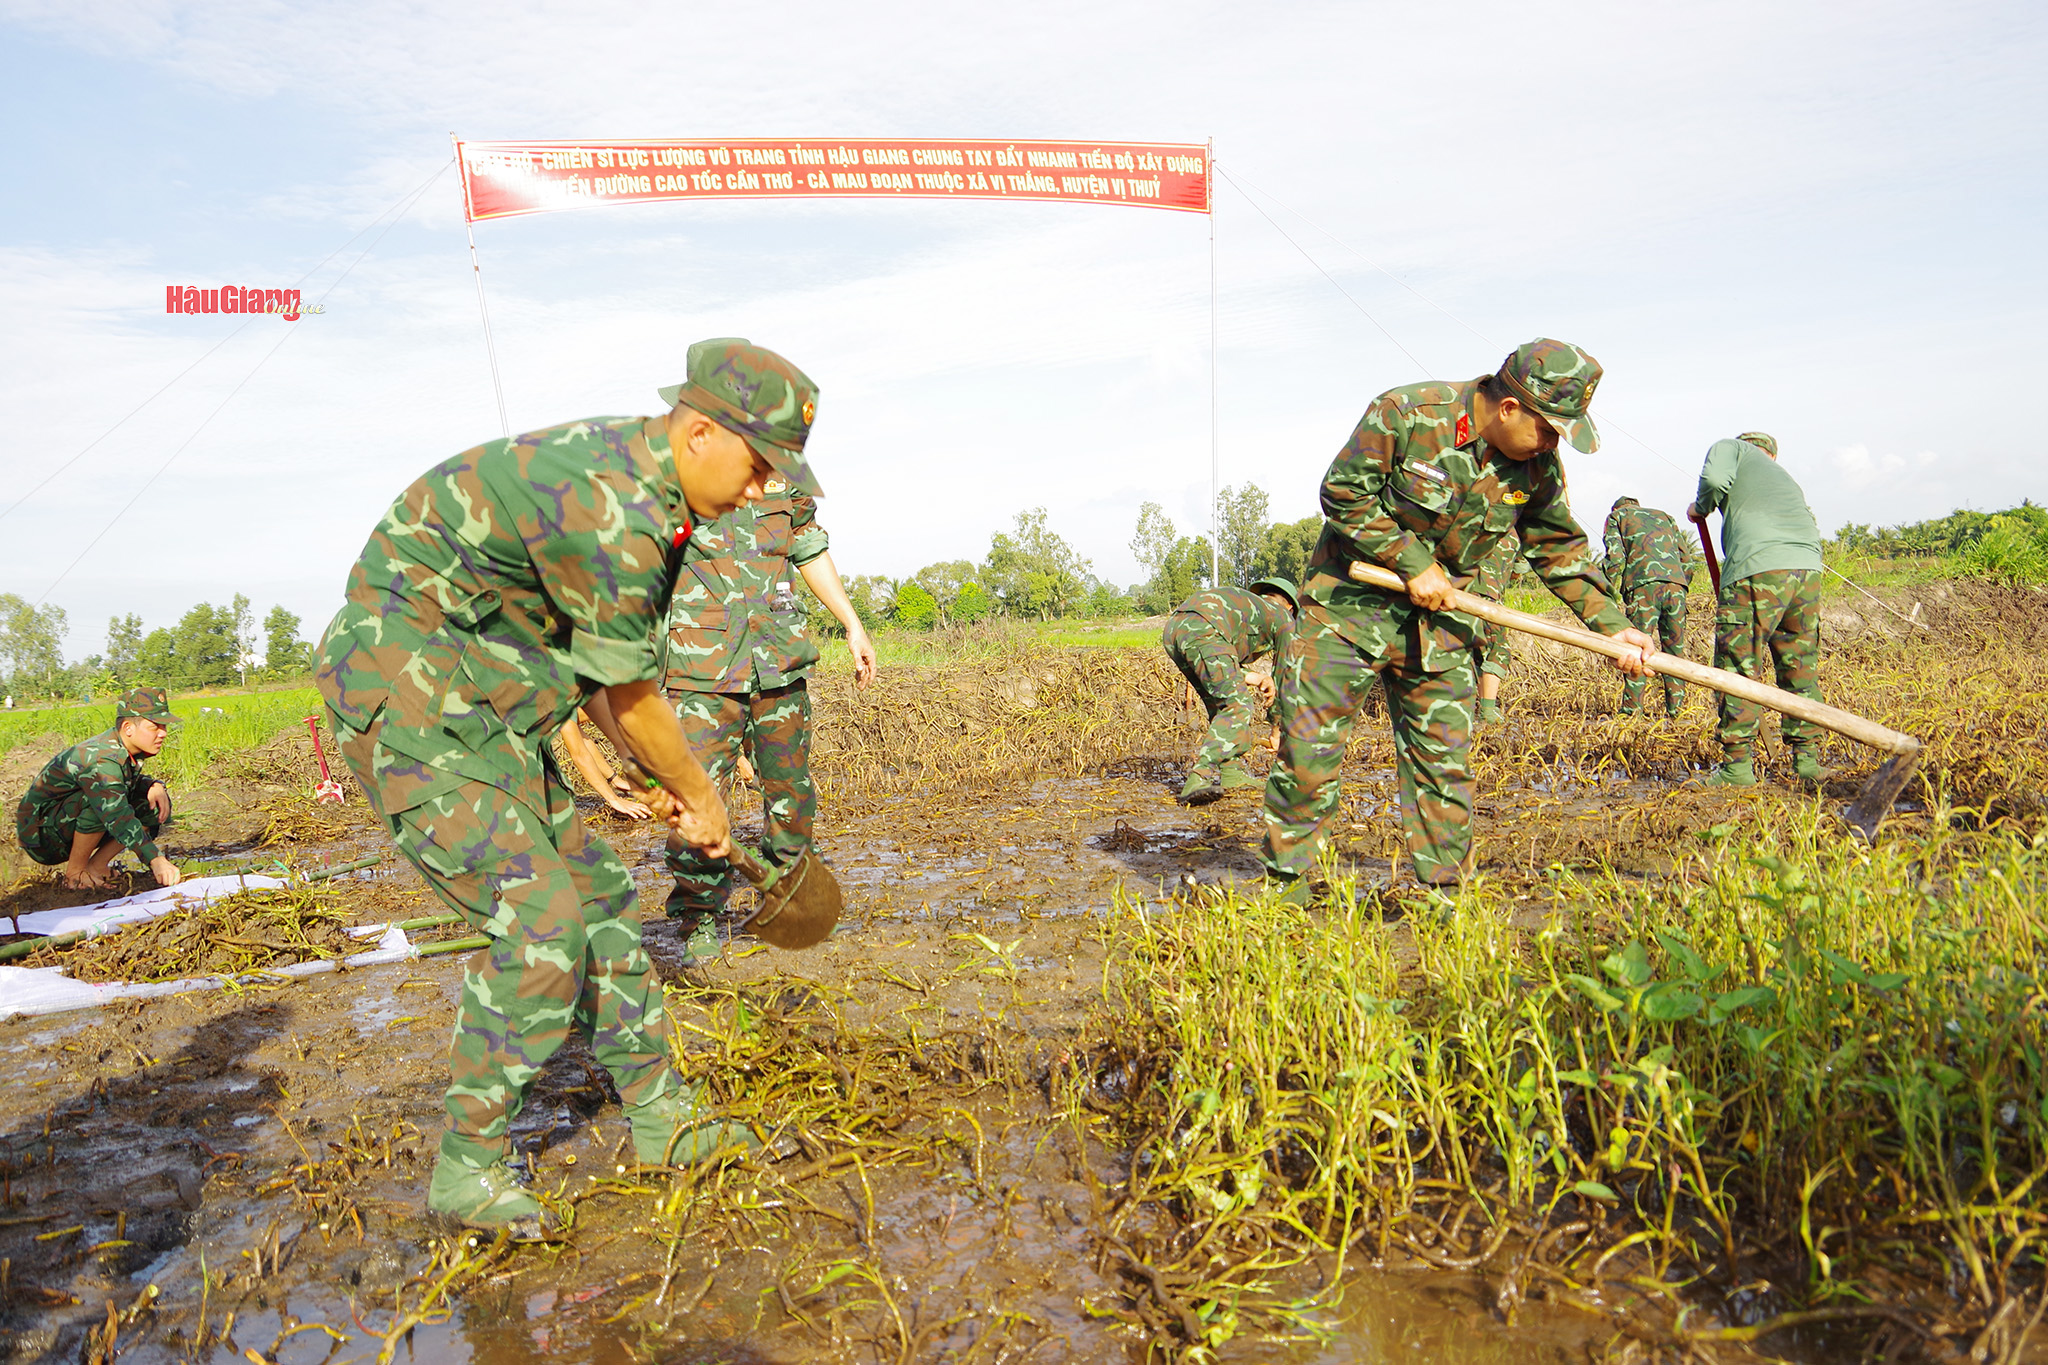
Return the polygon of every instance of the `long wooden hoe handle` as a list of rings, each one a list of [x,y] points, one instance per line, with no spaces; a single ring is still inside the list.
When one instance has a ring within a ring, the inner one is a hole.
[[[1737,674],[1656,650],[1647,656],[1649,670],[1744,699],[1810,722],[1857,741],[1894,754],[1911,755],[1921,748],[1919,740],[1848,712]],[[1630,647],[1585,629],[1561,625],[1459,590],[1453,590],[1452,608],[1496,624],[1613,658],[1621,657]],[[1352,581],[1405,594],[1408,584],[1396,574],[1381,567],[1353,561],[1347,570]]]
[[[1717,598],[1720,591],[1721,571],[1708,526],[1703,516],[1694,515],[1691,519],[1695,527],[1703,550],[1705,563],[1708,569],[1712,585]]]

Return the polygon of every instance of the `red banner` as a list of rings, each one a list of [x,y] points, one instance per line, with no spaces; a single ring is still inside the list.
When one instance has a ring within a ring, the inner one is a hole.
[[[467,216],[471,221],[615,203],[701,199],[832,198],[998,199],[1118,204],[1201,213],[1210,209],[1209,162],[1205,145],[1177,144],[901,139],[747,139],[634,142],[457,142]]]

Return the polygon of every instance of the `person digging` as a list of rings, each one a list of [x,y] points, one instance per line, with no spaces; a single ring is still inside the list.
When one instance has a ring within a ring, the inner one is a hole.
[[[111,886],[110,863],[124,848],[133,852],[161,886],[176,886],[183,874],[158,848],[155,838],[172,813],[166,784],[142,771],[141,762],[160,753],[168,737],[168,725],[181,719],[170,712],[165,688],[140,687],[125,693],[117,704],[115,727],[58,753],[44,767],[18,805],[16,819],[17,837],[30,858],[43,865],[62,865],[61,883],[71,890],[103,889]]]
[[[1209,723],[1193,768],[1176,799],[1193,807],[1213,802],[1230,790],[1263,785],[1243,757],[1259,739],[1253,699],[1271,707],[1278,697],[1275,681],[1248,668],[1263,654],[1281,658],[1294,625],[1297,594],[1294,584],[1283,578],[1265,578],[1245,588],[1229,585],[1199,591],[1172,614],[1161,636],[1166,653],[1202,701]]]
[[[634,914],[635,883],[617,853],[587,830],[551,753],[551,740],[579,709],[600,696],[645,781],[637,798],[708,856],[736,855],[725,809],[662,694],[654,643],[693,528],[761,498],[771,478],[816,493],[804,452],[818,387],[783,357],[735,338],[693,344],[663,416],[592,418],[485,444],[439,463],[405,490],[374,529],[347,581],[346,604],[325,632],[317,678],[344,755],[398,848],[438,895],[491,941],[468,962],[456,1016],[442,1138],[427,1197],[429,1210],[474,1226],[540,1231],[546,1212],[510,1169],[510,1128],[534,1079],[573,1031],[585,1036],[616,1084],[641,1164],[683,1166],[761,1144],[753,1129],[725,1119],[671,1067],[662,999]]]

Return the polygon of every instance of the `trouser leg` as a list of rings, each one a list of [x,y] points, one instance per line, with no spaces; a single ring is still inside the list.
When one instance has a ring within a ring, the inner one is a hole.
[[[749,719],[748,698],[743,694],[710,692],[672,691],[669,695],[692,751],[714,784],[721,783],[735,767]],[[725,859],[709,859],[671,834],[665,853],[665,865],[676,880],[666,908],[670,916],[695,916],[722,910],[732,891],[732,868]]]
[[[1689,609],[1686,584],[1659,584],[1657,603],[1658,635],[1663,651],[1679,657],[1684,657],[1687,642]],[[1667,713],[1677,715],[1683,704],[1684,683],[1676,677],[1665,675],[1663,683]]]
[[[1779,589],[1779,612],[1767,639],[1778,687],[1818,702],[1823,700],[1819,683],[1820,647],[1820,574],[1816,571],[1785,571],[1785,581]],[[1817,743],[1823,731],[1812,722],[1781,714],[1781,734],[1786,745],[1796,747]]]
[[[806,682],[801,681],[753,695],[748,700],[747,731],[762,792],[764,815],[763,857],[776,866],[792,865],[813,842],[816,796],[808,765],[810,738],[810,706]]]
[[[1473,789],[1470,748],[1475,680],[1469,656],[1460,655],[1454,668],[1427,675],[1397,662],[1382,672],[1394,733],[1404,832],[1417,879],[1426,883],[1454,883],[1462,877],[1470,848]]]
[[[1656,639],[1657,618],[1654,594],[1649,584],[1627,595],[1624,605],[1627,618],[1632,626]],[[1645,688],[1645,678],[1626,678],[1623,685],[1620,708],[1624,713],[1633,713],[1639,710]]]
[[[1773,597],[1764,573],[1732,582],[1724,582],[1718,599],[1715,632],[1715,666],[1762,682],[1763,661],[1768,652],[1768,633],[1774,622]],[[1722,747],[1724,764],[1753,760],[1755,739],[1763,707],[1723,692],[1718,697],[1717,737]]]
[[[1283,882],[1301,879],[1313,869],[1317,854],[1339,805],[1339,778],[1352,719],[1374,681],[1371,659],[1327,623],[1305,613],[1290,639],[1282,665],[1283,727],[1278,751],[1264,794],[1265,835],[1261,861],[1268,875]]]

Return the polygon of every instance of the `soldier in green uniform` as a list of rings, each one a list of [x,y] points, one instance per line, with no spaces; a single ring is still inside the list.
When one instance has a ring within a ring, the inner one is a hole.
[[[877,665],[874,647],[842,584],[812,497],[773,479],[762,500],[699,528],[688,546],[661,642],[664,687],[695,753],[715,783],[723,780],[751,752],[764,808],[763,860],[777,866],[793,864],[812,841],[816,798],[808,766],[810,731],[809,672],[820,656],[795,593],[792,569],[845,628],[859,686],[871,682]],[[734,888],[732,867],[670,837],[665,862],[676,881],[665,912],[682,923],[686,957],[693,962],[715,957],[721,949],[716,920]]]
[[[182,873],[160,850],[154,840],[172,810],[166,784],[142,771],[141,763],[161,751],[173,721],[164,688],[140,687],[125,693],[116,706],[115,727],[58,753],[43,768],[17,807],[16,830],[23,848],[36,863],[62,866],[61,883],[71,889],[101,889],[110,885],[109,865],[124,847],[133,852],[163,887],[179,883]]]
[[[1189,805],[1202,805],[1219,799],[1227,790],[1261,785],[1242,759],[1257,740],[1254,697],[1270,705],[1275,699],[1278,665],[1294,623],[1297,589],[1290,580],[1266,577],[1245,588],[1227,584],[1196,593],[1170,616],[1161,638],[1166,653],[1202,701],[1209,719],[1207,733],[1177,800]],[[1248,670],[1248,665],[1268,652],[1274,656],[1276,679],[1269,681]]]
[[[1612,587],[1621,594],[1633,626],[1657,640],[1662,651],[1683,656],[1686,643],[1689,587],[1700,561],[1691,539],[1665,511],[1644,507],[1633,497],[1620,497],[1613,503],[1604,528],[1605,572]],[[1638,678],[1624,682],[1619,714],[1635,715],[1641,704],[1646,680]],[[1675,719],[1682,711],[1684,684],[1668,674],[1663,679],[1666,715]]]
[[[1472,780],[1469,752],[1478,622],[1448,609],[1454,586],[1469,581],[1506,535],[1515,534],[1532,569],[1587,625],[1632,647],[1615,666],[1638,676],[1651,641],[1629,625],[1610,598],[1584,532],[1570,513],[1557,446],[1560,433],[1583,453],[1597,449],[1598,436],[1587,413],[1601,370],[1592,357],[1565,343],[1541,338],[1516,349],[1495,373],[1461,383],[1427,382],[1390,390],[1376,398],[1325,476],[1321,497],[1326,524],[1312,556],[1296,628],[1285,655],[1282,745],[1265,793],[1266,835],[1262,859],[1270,881],[1288,898],[1305,902],[1319,844],[1339,806],[1338,778],[1352,718],[1376,675],[1384,686],[1393,729],[1407,845],[1418,881],[1451,885],[1463,876],[1469,850]],[[1354,582],[1346,575],[1353,560],[1385,566],[1408,581],[1403,595]]]
[[[1721,511],[1722,576],[1716,621],[1715,665],[1763,681],[1765,658],[1770,658],[1778,687],[1819,701],[1821,549],[1817,523],[1797,482],[1779,465],[1777,442],[1767,434],[1749,431],[1734,439],[1716,442],[1707,453],[1689,519]],[[1723,762],[1707,780],[1711,785],[1754,786],[1754,745],[1763,707],[1722,694],[1719,700],[1719,734]],[[1811,723],[1784,715],[1780,733],[1790,751],[1794,776],[1803,783],[1817,784],[1827,777],[1815,751],[1822,732]]]
[[[1480,639],[1474,651],[1474,663],[1477,670],[1477,702],[1475,710],[1475,725],[1495,724],[1502,719],[1499,700],[1500,691],[1512,663],[1511,630],[1493,623],[1478,620],[1475,624]],[[1480,565],[1468,590],[1474,594],[1498,602],[1504,599],[1519,546],[1517,539],[1510,533],[1502,537],[1497,547]]]
[[[653,418],[592,418],[485,444],[438,464],[405,490],[376,526],[347,583],[347,602],[325,633],[317,679],[345,756],[400,850],[441,898],[491,939],[466,971],[451,1049],[445,1128],[427,1199],[430,1209],[477,1225],[537,1226],[542,1210],[508,1168],[508,1127],[535,1075],[573,1030],[586,1035],[618,1087],[642,1163],[684,1163],[757,1139],[707,1112],[669,1065],[661,1000],[632,910],[635,885],[615,852],[584,829],[549,743],[580,706],[598,699],[654,785],[640,799],[710,856],[730,852],[726,812],[661,693],[654,645],[693,526],[760,498],[770,477],[818,492],[802,453],[815,412],[816,386],[783,357],[734,338],[690,346],[684,382],[661,391],[669,412]]]

